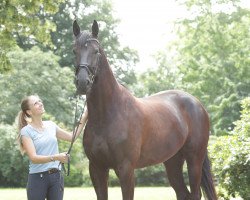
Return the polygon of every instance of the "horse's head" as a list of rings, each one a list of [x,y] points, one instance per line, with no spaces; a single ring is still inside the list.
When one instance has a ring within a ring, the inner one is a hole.
[[[74,21],[73,26],[73,31],[75,38],[74,50],[73,50],[76,56],[76,63],[75,84],[77,89],[77,93],[80,94],[86,94],[87,92],[91,87],[97,72],[98,67],[99,63],[100,51],[99,43],[97,39],[99,28],[97,22],[94,20],[92,27],[92,34],[89,33],[85,31],[80,32],[80,28],[76,21]]]

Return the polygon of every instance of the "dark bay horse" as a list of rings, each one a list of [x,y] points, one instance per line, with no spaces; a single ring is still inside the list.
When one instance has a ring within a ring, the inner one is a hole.
[[[78,94],[86,94],[87,99],[88,117],[88,121],[85,130],[83,143],[85,152],[89,160],[89,169],[90,175],[98,200],[108,200],[108,179],[109,169],[113,169],[118,177],[121,185],[123,200],[133,200],[134,192],[134,169],[140,168],[160,163],[164,164],[171,185],[174,189],[178,200],[200,200],[201,196],[200,185],[203,190],[207,199],[212,200],[217,199],[211,174],[207,151],[207,147],[209,136],[209,118],[207,113],[199,101],[189,94],[182,91],[174,90],[161,92],[145,98],[136,98],[125,88],[117,82],[113,74],[104,52],[99,43],[97,38],[99,30],[98,23],[94,21],[92,27],[92,33],[81,31],[76,21],[74,21],[73,28],[75,39],[74,51],[76,55],[76,73],[75,82]],[[190,192],[184,181],[182,170],[184,161],[187,162],[189,178]]]

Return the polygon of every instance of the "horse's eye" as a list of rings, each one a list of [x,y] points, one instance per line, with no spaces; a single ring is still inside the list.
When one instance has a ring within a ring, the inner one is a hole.
[[[76,50],[73,49],[73,52],[76,56]]]
[[[95,49],[95,54],[98,54],[99,53],[99,49]]]

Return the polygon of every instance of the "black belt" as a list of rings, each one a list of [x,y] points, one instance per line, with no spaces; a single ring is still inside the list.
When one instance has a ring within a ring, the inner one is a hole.
[[[53,174],[61,171],[57,168],[54,168],[50,169],[50,170],[38,173],[36,174]]]

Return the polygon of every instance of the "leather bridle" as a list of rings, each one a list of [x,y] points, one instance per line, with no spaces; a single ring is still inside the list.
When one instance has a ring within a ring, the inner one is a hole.
[[[88,91],[90,91],[94,82],[95,78],[97,74],[98,66],[99,68],[100,57],[101,55],[99,51],[98,53],[97,60],[97,65],[94,72],[91,71],[89,67],[91,66],[87,63],[80,63],[76,68],[75,76],[77,76],[77,74],[80,68],[82,68],[86,69],[87,72],[90,80],[90,85]],[[76,98],[76,102],[75,117],[73,128],[73,134],[70,146],[68,151],[67,154],[70,154],[75,140],[76,138],[76,134],[78,130],[79,127],[79,123],[77,123],[76,117],[78,109],[77,107],[78,103],[78,98]],[[97,39],[93,38],[90,38],[86,40],[85,44],[88,42],[94,41],[98,43],[99,46],[99,42]],[[68,159],[68,167],[67,176],[69,176],[70,170],[70,156]],[[86,103],[86,101],[85,101],[83,110],[82,111],[80,118],[81,119],[85,109]],[[62,164],[63,169],[66,173],[66,171],[65,167],[63,163],[59,163]],[[98,51],[101,49],[99,47]],[[87,99],[87,94],[86,97]]]
[[[99,68],[100,56],[101,56],[100,52],[100,48],[98,48],[97,62],[97,66],[95,68],[94,72],[91,71],[89,67],[90,67],[89,63],[81,63],[77,66],[75,76],[77,76],[77,72],[78,74],[80,68],[84,68],[87,72],[89,77],[90,83],[90,85],[88,91],[90,91],[94,82],[95,78],[97,74],[98,66]],[[90,38],[86,40],[85,44],[87,44],[89,42],[94,41],[98,43],[98,47],[100,45],[99,41],[95,38]]]

